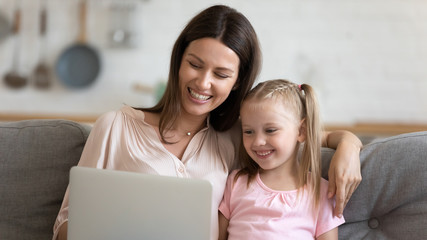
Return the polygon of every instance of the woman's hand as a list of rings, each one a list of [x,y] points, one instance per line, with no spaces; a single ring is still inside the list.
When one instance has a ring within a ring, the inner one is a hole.
[[[331,198],[336,194],[336,205],[334,211],[335,216],[341,217],[343,213],[343,210],[348,202],[353,193],[359,185],[362,179],[360,164],[360,151],[362,147],[361,141],[353,134],[347,131],[335,131],[326,133],[323,141],[326,145],[328,147],[336,149],[335,153],[331,160],[328,173],[329,179],[328,197]]]

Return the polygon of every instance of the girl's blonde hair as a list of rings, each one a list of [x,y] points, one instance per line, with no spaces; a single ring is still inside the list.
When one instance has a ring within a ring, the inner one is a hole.
[[[281,79],[277,79],[259,83],[256,87],[252,89],[244,99],[244,101],[252,99],[259,101],[267,99],[272,99],[280,101],[295,114],[296,119],[306,125],[306,139],[299,160],[298,176],[299,180],[299,186],[303,186],[310,182],[310,190],[314,197],[314,202],[316,207],[318,206],[320,195],[321,167],[321,135],[322,129],[319,116],[318,102],[313,88],[307,84],[298,85],[287,80]],[[243,167],[236,176],[235,181],[242,174],[248,174],[248,185],[255,177],[259,169],[258,164],[249,157],[241,143],[240,154],[242,161]]]

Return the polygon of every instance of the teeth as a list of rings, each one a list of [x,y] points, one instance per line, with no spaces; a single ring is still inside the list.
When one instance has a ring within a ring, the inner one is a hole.
[[[204,101],[205,100],[209,99],[210,97],[211,96],[207,96],[199,94],[194,92],[190,89],[189,90],[189,91],[192,97],[196,98],[196,99]]]
[[[261,152],[257,152],[256,151],[257,155],[264,156],[268,155],[273,151],[263,151]]]

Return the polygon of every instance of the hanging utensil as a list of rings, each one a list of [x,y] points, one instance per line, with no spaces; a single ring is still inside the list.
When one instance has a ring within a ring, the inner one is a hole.
[[[8,20],[0,10],[0,43],[4,41],[10,34],[11,30],[10,22]]]
[[[87,9],[86,2],[85,0],[81,2],[80,9],[80,31],[77,43],[66,49],[60,56],[56,65],[56,72],[58,76],[63,82],[66,85],[73,88],[82,88],[91,85],[96,79],[100,71],[101,65],[101,61],[98,52],[92,47],[86,43],[86,25]]]
[[[50,76],[50,70],[46,62],[46,48],[47,16],[47,12],[46,3],[44,0],[40,9],[40,17],[39,21],[40,25],[39,27],[40,35],[40,43],[39,58],[39,62],[34,71],[33,75],[34,79],[34,83],[37,88],[47,88],[51,85]]]
[[[14,36],[14,45],[12,61],[12,67],[11,71],[4,76],[4,81],[6,85],[12,88],[20,88],[24,87],[27,83],[27,78],[19,73],[20,51],[20,38],[19,34],[21,21],[21,12],[19,8],[17,7],[14,12],[14,20],[13,27],[12,31]]]
[[[133,22],[132,16],[135,10],[135,2],[116,2],[111,5],[110,10],[110,23],[111,29],[109,32],[109,45],[113,48],[129,48],[134,47],[131,25],[132,20]]]

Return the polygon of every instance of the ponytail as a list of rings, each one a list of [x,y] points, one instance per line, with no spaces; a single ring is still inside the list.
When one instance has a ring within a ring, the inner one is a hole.
[[[319,206],[320,192],[321,170],[321,133],[322,129],[321,124],[317,99],[313,88],[307,84],[299,85],[301,98],[303,105],[303,116],[306,132],[306,140],[302,152],[299,171],[300,182],[305,184],[310,180],[311,192],[313,195],[315,203],[315,207]]]

